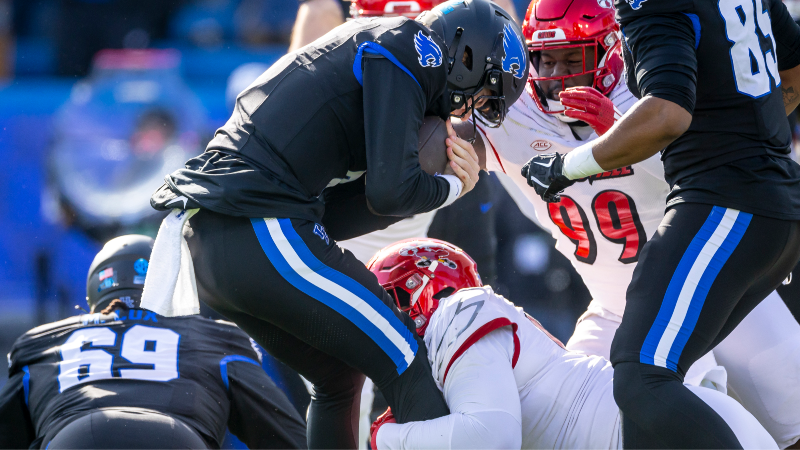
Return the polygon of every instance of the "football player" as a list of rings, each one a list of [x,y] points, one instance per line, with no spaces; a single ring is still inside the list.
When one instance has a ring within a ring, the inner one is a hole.
[[[233,324],[194,316],[167,318],[139,308],[140,300],[154,239],[139,235],[129,235],[110,240],[92,261],[87,280],[87,301],[91,313],[40,326],[27,332],[16,341],[9,355],[9,379],[0,392],[0,449],[43,448],[131,449],[136,448],[220,448],[227,428],[250,448],[306,448],[305,423],[286,397],[265,374],[250,339]]]
[[[581,179],[630,166],[663,150],[665,177],[670,186],[665,217],[643,249],[627,292],[625,313],[612,345],[611,360],[615,369],[615,397],[624,414],[627,447],[712,448],[741,448],[736,435],[715,412],[682,385],[687,369],[724,338],[786,278],[800,257],[800,166],[789,157],[791,136],[785,117],[800,103],[800,29],[780,0],[678,1],[616,0],[617,13],[624,36],[623,50],[629,88],[640,99],[606,134],[564,155],[551,153],[534,157],[521,171],[545,201],[559,201],[559,192]]]
[[[384,249],[373,258],[369,267],[402,309],[407,310],[417,323],[417,332],[423,335],[434,377],[452,412],[447,416],[423,422],[395,424],[390,411],[375,422],[372,433],[372,449],[545,449],[622,449],[620,413],[613,396],[613,369],[605,358],[569,352],[536,321],[482,283],[474,263],[468,255],[446,242],[425,239],[402,241]],[[692,386],[690,390],[724,418],[745,448],[776,448],[776,444],[755,418],[733,399],[714,389]],[[714,367],[707,378],[720,380],[724,391],[724,369]]]
[[[636,101],[625,85],[618,29],[610,3],[591,0],[576,0],[568,5],[558,0],[539,0],[531,3],[523,28],[533,65],[529,89],[509,111],[508,119],[501,128],[481,127],[483,140],[476,141],[476,151],[489,170],[507,173],[524,192],[542,224],[556,239],[556,248],[570,260],[594,297],[566,346],[569,350],[609,358],[612,339],[622,320],[626,290],[645,244],[656,231],[664,215],[665,200],[669,192],[659,154],[627,167],[585,178],[567,188],[557,202],[544,203],[519,174],[521,168],[533,155],[555,151],[564,154],[607,131]],[[800,357],[785,357],[800,354],[800,327],[774,292],[749,314],[731,334],[714,348],[713,357],[727,369],[729,390],[764,426],[783,449],[800,438],[800,410],[786,405],[800,402],[800,384],[793,380],[800,369]],[[695,380],[690,371],[686,381]]]
[[[355,448],[359,390],[365,373],[377,384],[401,421],[446,415],[447,407],[435,387],[409,318],[400,312],[363,264],[335,242],[388,226],[402,218],[450,204],[477,182],[478,165],[471,145],[463,139],[449,138],[450,175],[430,176],[421,170],[418,160],[418,132],[424,115],[469,117],[474,109],[498,125],[524,88],[528,65],[520,29],[505,12],[487,0],[467,0],[438,6],[413,21],[403,17],[353,20],[278,61],[237,98],[236,109],[227,124],[219,129],[203,154],[186,162],[186,168],[172,173],[151,200],[156,209],[174,209],[161,225],[154,252],[153,267],[158,276],[149,278],[142,301],[146,308],[174,315],[196,309],[195,282],[212,295],[208,305],[232,320],[274,356],[315,385],[308,421],[309,447]]]

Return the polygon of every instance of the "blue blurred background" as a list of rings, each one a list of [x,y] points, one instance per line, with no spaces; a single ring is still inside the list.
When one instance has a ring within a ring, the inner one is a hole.
[[[80,313],[74,305],[85,307],[86,272],[94,255],[107,239],[134,232],[155,235],[161,217],[148,206],[149,195],[161,184],[164,175],[181,166],[186,159],[203,151],[214,130],[228,119],[235,95],[267,67],[286,52],[299,5],[298,0],[0,0],[0,155],[3,165],[0,181],[0,352],[7,353],[17,336],[34,326]],[[491,202],[481,204],[481,213],[496,215],[494,287],[538,318],[556,336],[566,341],[590,296],[568,262],[553,248],[553,240],[522,214],[494,177],[487,177],[493,192]],[[515,0],[517,15],[524,15],[528,1]],[[0,372],[0,386],[7,374]],[[470,243],[455,242],[466,249]]]

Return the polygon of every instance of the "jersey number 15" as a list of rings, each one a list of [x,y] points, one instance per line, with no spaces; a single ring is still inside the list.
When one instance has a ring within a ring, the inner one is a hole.
[[[116,345],[117,333],[107,327],[85,328],[74,331],[59,350],[62,360],[59,364],[58,384],[60,392],[79,384],[105,379],[116,378],[155,381],[163,382],[178,378],[178,346],[181,335],[169,329],[149,327],[141,325],[135,325],[121,335],[122,342],[117,351]],[[119,368],[116,376],[112,371],[113,356],[118,351],[118,355],[134,365],[145,366],[138,368]]]

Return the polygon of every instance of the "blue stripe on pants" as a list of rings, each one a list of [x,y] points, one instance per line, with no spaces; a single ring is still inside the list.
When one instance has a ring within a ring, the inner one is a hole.
[[[301,275],[290,263],[278,247],[264,219],[250,219],[262,248],[275,268],[288,282],[301,291],[336,311],[355,325],[371,338],[391,359],[396,364],[398,375],[404,372],[417,352],[418,346],[411,332],[394,314],[392,310],[366,288],[351,278],[327,266],[314,256],[294,229],[289,219],[276,219],[281,231],[291,247],[303,263],[317,275],[347,291],[361,302],[359,306],[370,309],[384,319],[392,330],[382,329],[380,324],[376,324],[355,308],[332,293],[318,286]],[[387,331],[398,336],[407,347],[403,349],[387,335]]]
[[[665,367],[677,372],[677,366],[682,352],[695,327],[706,298],[718,274],[740,241],[752,218],[751,214],[719,207],[714,207],[700,230],[690,243],[672,277],[669,284],[657,316],[642,346],[640,353],[640,362]],[[678,303],[689,301],[688,306]],[[681,313],[682,308],[686,308],[685,313]],[[735,213],[735,221],[731,219]]]

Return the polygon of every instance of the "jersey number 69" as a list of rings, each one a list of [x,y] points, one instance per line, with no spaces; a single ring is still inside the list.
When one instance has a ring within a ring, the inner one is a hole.
[[[169,329],[149,327],[141,325],[135,325],[121,335],[122,341],[117,351],[116,343],[117,333],[107,327],[85,328],[74,331],[64,344],[60,347],[59,352],[62,360],[59,364],[58,384],[60,392],[79,384],[105,379],[116,378],[155,381],[163,382],[178,378],[178,347],[180,335]],[[118,368],[112,371],[115,354],[128,361],[121,361]]]

